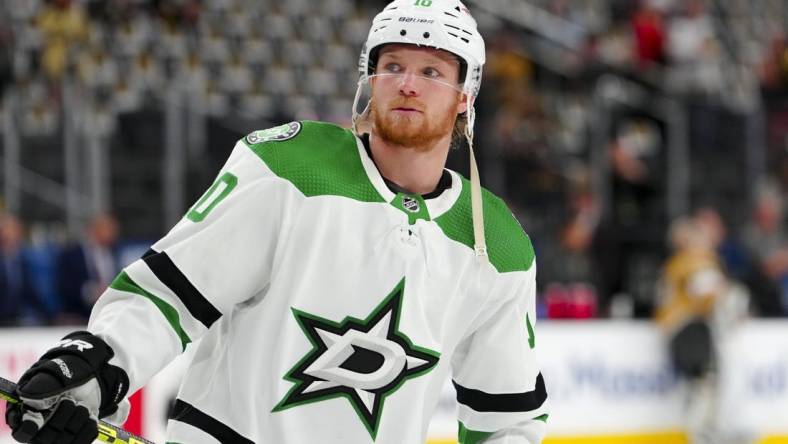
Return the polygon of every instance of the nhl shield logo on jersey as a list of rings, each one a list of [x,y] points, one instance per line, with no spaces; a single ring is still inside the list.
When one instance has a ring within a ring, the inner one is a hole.
[[[419,201],[414,198],[410,196],[404,196],[402,202],[403,207],[407,210],[411,212],[415,213],[419,212]]]
[[[290,123],[267,129],[255,131],[249,134],[246,139],[248,143],[253,145],[270,141],[282,141],[290,139],[296,136],[301,130],[301,122],[290,122]]]
[[[398,327],[405,281],[404,277],[378,307],[364,320],[348,317],[338,323],[292,308],[294,316],[313,347],[283,378],[295,384],[272,411],[276,412],[304,404],[342,397],[348,400],[372,438],[375,439],[383,410],[384,400],[401,387],[406,380],[425,374],[434,368],[440,357],[440,353],[415,345]]]

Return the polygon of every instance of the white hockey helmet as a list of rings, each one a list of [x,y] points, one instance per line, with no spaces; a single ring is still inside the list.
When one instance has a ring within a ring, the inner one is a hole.
[[[378,52],[383,45],[396,43],[426,46],[447,51],[457,56],[462,61],[461,79],[463,83],[463,92],[475,98],[478,94],[481,83],[482,67],[485,62],[485,44],[477,29],[476,22],[465,5],[460,0],[395,0],[388,4],[374,19],[359,59],[359,70],[362,82],[374,72]]]

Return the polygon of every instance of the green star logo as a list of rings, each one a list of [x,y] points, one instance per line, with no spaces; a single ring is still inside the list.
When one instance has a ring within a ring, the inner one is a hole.
[[[382,414],[385,399],[399,389],[407,380],[425,374],[434,368],[440,357],[439,353],[416,345],[398,328],[405,282],[404,277],[383,301],[363,320],[347,317],[340,322],[331,321],[293,308],[292,311],[300,327],[312,344],[312,348],[283,378],[295,384],[272,411],[276,412],[305,404],[341,397],[346,397],[374,441]]]

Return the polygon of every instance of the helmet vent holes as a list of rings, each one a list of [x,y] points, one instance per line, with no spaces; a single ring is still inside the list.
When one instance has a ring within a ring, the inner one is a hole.
[[[423,37],[426,39],[430,38],[430,33],[428,32],[424,32]]]
[[[405,36],[407,33],[408,32],[404,29],[401,29],[400,34],[401,36]]]
[[[448,12],[446,12],[444,10],[444,14],[454,18],[458,18],[458,16]]]

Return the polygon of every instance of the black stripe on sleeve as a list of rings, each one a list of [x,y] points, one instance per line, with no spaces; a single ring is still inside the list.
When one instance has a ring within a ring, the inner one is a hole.
[[[154,249],[151,248],[147,250],[141,257],[143,260],[153,255],[158,254]]]
[[[254,444],[254,442],[244,437],[225,424],[210,416],[180,399],[176,399],[170,415],[170,419],[188,424],[210,435],[223,444]]]
[[[208,328],[217,320],[221,317],[221,313],[201,294],[181,271],[176,266],[165,252],[159,252],[151,255],[146,254],[143,258],[144,261],[159,280],[167,286],[182,302],[192,316],[193,316]]]
[[[541,372],[537,378],[534,391],[519,393],[491,394],[479,390],[466,388],[453,381],[454,386],[456,390],[458,402],[478,412],[524,412],[536,410],[545,402],[547,395],[543,378]]]

